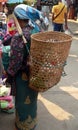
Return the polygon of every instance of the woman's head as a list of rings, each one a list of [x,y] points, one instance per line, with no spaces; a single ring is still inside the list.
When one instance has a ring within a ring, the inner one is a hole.
[[[25,20],[17,18],[19,23],[22,28],[24,27],[29,23],[29,19],[25,19]]]
[[[29,18],[26,13],[24,9],[23,9],[18,6],[16,6],[14,10],[14,14],[18,20],[18,22],[19,22],[21,27],[22,27],[27,24],[28,24],[29,20]]]

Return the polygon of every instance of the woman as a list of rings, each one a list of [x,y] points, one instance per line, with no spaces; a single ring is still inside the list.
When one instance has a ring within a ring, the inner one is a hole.
[[[16,110],[15,121],[15,130],[34,130],[37,122],[37,99],[38,93],[29,88],[29,64],[28,66],[27,61],[29,54],[30,44],[31,40],[30,37],[32,33],[32,32],[36,32],[35,33],[40,31],[38,26],[38,30],[33,27],[32,27],[28,24],[29,22],[29,18],[25,11],[27,10],[21,9],[21,11],[18,5],[14,10],[14,14],[17,18],[18,22],[19,23],[21,27],[25,38],[26,38],[27,42],[26,45],[23,41],[22,36],[18,35],[20,34],[14,34],[16,35],[12,37],[11,44],[10,58],[9,65],[7,69],[7,81],[11,83],[12,87],[12,93],[15,94],[15,106]]]

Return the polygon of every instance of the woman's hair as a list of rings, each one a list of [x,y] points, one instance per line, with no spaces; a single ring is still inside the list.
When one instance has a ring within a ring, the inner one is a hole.
[[[22,22],[28,23],[29,21],[29,19],[21,19],[17,17],[17,19],[20,21],[24,21]]]

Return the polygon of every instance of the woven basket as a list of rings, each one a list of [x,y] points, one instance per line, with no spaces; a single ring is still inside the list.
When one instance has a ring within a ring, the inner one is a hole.
[[[30,67],[30,76],[29,87],[39,92],[43,92],[47,90],[55,85],[60,81],[62,73],[64,66],[64,64],[68,56],[70,47],[71,46],[72,38],[72,37],[66,34],[59,32],[55,32],[50,31],[46,32],[43,32],[35,34],[34,33],[31,37],[31,45],[30,54],[32,58],[32,63]]]

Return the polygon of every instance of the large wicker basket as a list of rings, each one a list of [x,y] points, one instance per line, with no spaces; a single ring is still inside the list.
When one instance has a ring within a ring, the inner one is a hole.
[[[39,92],[43,92],[47,90],[55,85],[60,81],[64,65],[65,62],[68,56],[70,47],[71,46],[72,38],[72,37],[66,34],[59,32],[55,32],[49,31],[47,32],[43,32],[35,34],[34,33],[31,37],[31,45],[30,54],[32,58],[32,63],[30,67],[30,79],[29,84],[30,88],[31,88]]]

